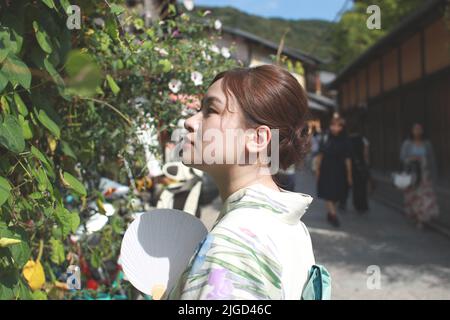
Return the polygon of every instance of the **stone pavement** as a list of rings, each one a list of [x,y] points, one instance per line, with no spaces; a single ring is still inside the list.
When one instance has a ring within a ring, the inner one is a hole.
[[[347,212],[339,214],[341,221],[341,228],[334,228],[327,223],[325,206],[324,202],[316,197],[315,188],[315,178],[308,171],[297,172],[296,181],[296,191],[310,194],[315,198],[303,219],[310,232],[317,263],[326,266],[332,277],[332,299],[450,299],[450,239],[429,229],[419,230],[402,214],[376,201],[371,201],[369,214],[359,215],[351,209],[351,199],[349,199]],[[221,202],[217,198],[212,204],[202,208],[201,218],[209,229],[217,217]]]

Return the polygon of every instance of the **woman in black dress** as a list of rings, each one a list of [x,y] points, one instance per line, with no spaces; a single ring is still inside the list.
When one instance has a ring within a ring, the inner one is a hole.
[[[319,163],[317,172],[318,184],[318,197],[326,201],[328,211],[327,216],[328,221],[333,225],[339,227],[339,222],[336,211],[336,203],[346,197],[346,193],[348,189],[352,184],[351,146],[348,139],[344,133],[344,119],[336,117],[331,120],[329,133],[325,135],[322,141],[318,158]]]

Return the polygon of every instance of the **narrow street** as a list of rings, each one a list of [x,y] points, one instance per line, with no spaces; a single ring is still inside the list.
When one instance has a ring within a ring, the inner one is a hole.
[[[303,219],[310,232],[315,252],[316,262],[326,266],[332,276],[332,299],[450,299],[450,239],[429,229],[419,230],[400,213],[375,201],[371,201],[369,214],[359,215],[351,209],[351,197],[348,202],[348,209],[346,213],[340,213],[341,227],[337,229],[329,225],[326,220],[325,202],[315,197],[315,178],[308,172],[297,172],[296,191],[312,195],[315,199]],[[212,204],[202,209],[202,219],[209,228],[213,222],[220,207],[220,200],[216,199]],[[371,274],[379,267],[379,286],[373,286],[371,279],[376,279],[376,275]]]

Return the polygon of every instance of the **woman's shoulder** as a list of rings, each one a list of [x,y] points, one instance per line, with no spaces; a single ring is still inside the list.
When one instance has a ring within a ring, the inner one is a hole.
[[[408,138],[406,139],[402,142],[402,147],[406,147],[412,144],[412,140]]]

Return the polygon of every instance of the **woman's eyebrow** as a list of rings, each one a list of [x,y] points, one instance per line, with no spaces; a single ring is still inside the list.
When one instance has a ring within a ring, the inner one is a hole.
[[[214,96],[206,96],[202,99],[202,103],[201,105],[202,107],[209,103],[214,102],[219,102],[217,103],[222,104],[222,102],[218,97]]]

